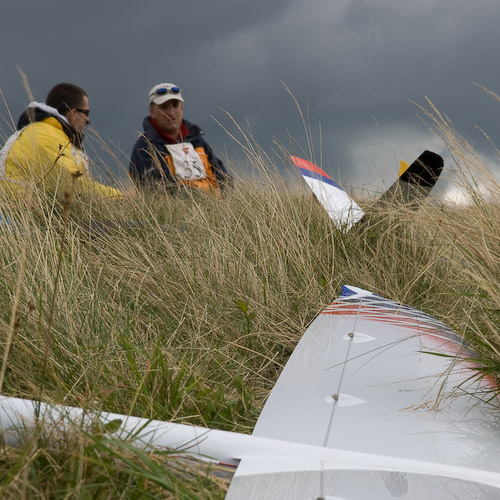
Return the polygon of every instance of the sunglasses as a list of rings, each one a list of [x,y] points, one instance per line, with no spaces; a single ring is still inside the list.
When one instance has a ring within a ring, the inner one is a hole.
[[[164,95],[170,93],[176,95],[174,94],[178,94],[182,91],[181,90],[179,87],[175,86],[174,87],[166,88],[162,88],[156,89],[155,94],[158,95]]]
[[[87,116],[88,118],[90,111],[89,109],[84,110],[84,109],[75,108],[76,111],[81,113]]]

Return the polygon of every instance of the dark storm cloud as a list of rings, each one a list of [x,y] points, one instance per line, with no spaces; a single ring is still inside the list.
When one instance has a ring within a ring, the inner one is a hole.
[[[445,153],[443,146],[416,116],[418,110],[411,100],[423,103],[426,95],[449,116],[459,131],[479,148],[488,149],[487,142],[473,126],[476,122],[496,140],[496,116],[498,104],[470,82],[476,82],[499,91],[499,71],[494,57],[500,38],[496,25],[500,12],[497,0],[421,0],[415,3],[398,0],[315,0],[199,1],[181,2],[116,0],[76,2],[16,0],[3,7],[0,34],[4,50],[0,86],[14,115],[18,115],[28,101],[16,68],[20,66],[27,75],[36,98],[43,99],[48,89],[59,81],[75,81],[90,93],[93,125],[125,163],[147,109],[146,93],[156,82],[171,81],[181,85],[186,99],[185,115],[204,128],[211,143],[221,153],[227,150],[236,158],[240,150],[211,117],[212,115],[235,135],[237,131],[224,109],[244,128],[249,126],[257,142],[269,151],[273,136],[287,144],[289,135],[293,136],[295,152],[309,154],[301,118],[282,82],[286,84],[309,117],[316,158],[330,174],[352,185],[370,185],[381,177],[392,182],[399,159],[413,160],[425,147]]]

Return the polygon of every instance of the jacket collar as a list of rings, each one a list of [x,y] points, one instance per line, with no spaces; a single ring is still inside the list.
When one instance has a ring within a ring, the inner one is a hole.
[[[144,136],[149,140],[154,143],[165,143],[165,141],[151,122],[151,116],[146,116],[143,121]],[[183,132],[183,139],[190,141],[194,137],[198,135],[203,133],[199,127],[195,124],[183,119],[182,123],[185,128],[187,132],[184,136]]]
[[[153,126],[158,134],[165,142],[174,144],[180,141],[175,138],[170,136],[163,131],[158,125],[155,119],[151,117],[150,121],[152,126]],[[184,121],[181,124],[179,139],[183,140],[189,133],[189,131]]]
[[[55,118],[61,125],[63,130],[69,138],[72,144],[79,149],[83,149],[83,142],[84,136],[82,133],[78,132],[70,126],[66,118],[62,115],[54,108],[43,103],[34,101],[29,104],[27,109],[22,113],[18,120],[17,129],[19,130],[31,123],[38,122],[50,117]]]

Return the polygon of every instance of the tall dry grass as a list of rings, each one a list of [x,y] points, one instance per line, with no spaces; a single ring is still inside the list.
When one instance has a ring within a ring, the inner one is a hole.
[[[396,207],[370,212],[371,200],[362,200],[370,217],[346,234],[339,232],[308,190],[292,189],[273,172],[271,161],[258,147],[247,148],[252,165],[260,172],[258,184],[242,178],[220,199],[198,193],[182,193],[169,197],[153,193],[128,197],[120,202],[106,202],[76,197],[65,203],[49,195],[32,196],[30,206],[12,205],[4,198],[0,231],[0,317],[3,394],[250,433],[267,395],[308,324],[338,294],[343,283],[359,286],[431,313],[465,335],[481,355],[488,373],[499,374],[500,264],[498,186],[461,139],[450,132],[450,124],[430,105],[425,111],[448,146],[463,189],[471,193],[472,206],[452,207],[429,201],[417,211]],[[88,432],[65,437],[54,446],[42,430],[20,450],[5,448],[0,467],[0,494],[4,497],[62,497],[133,498],[142,496],[181,498],[221,498],[228,483],[199,471],[184,476],[167,457],[142,453],[115,442],[105,442]],[[487,196],[478,188],[482,176],[491,190]]]

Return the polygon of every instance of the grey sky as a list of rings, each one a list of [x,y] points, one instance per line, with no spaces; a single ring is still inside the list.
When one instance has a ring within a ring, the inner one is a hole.
[[[2,55],[0,87],[15,120],[28,102],[17,67],[26,73],[35,98],[42,101],[52,85],[65,80],[81,85],[89,93],[92,125],[125,164],[147,111],[147,92],[154,84],[164,81],[181,85],[185,99],[185,117],[199,124],[220,156],[227,152],[239,171],[244,166],[239,148],[211,116],[237,135],[237,130],[223,110],[227,110],[241,127],[250,130],[260,146],[270,153],[273,135],[286,144],[288,133],[295,139],[294,154],[308,157],[304,130],[295,104],[283,85],[283,81],[309,116],[316,160],[330,175],[348,185],[372,187],[381,181],[389,185],[396,176],[399,159],[413,160],[426,147],[444,155],[446,164],[452,161],[443,146],[417,117],[417,107],[409,101],[423,102],[426,95],[454,122],[458,131],[487,156],[493,151],[474,125],[479,124],[498,145],[497,115],[500,105],[471,82],[475,82],[500,93],[500,70],[495,57],[499,44],[500,1],[496,0],[265,0],[203,0],[177,1],[87,0],[83,2],[56,0],[3,0],[0,28]],[[106,158],[107,165],[116,172],[115,162]],[[8,116],[2,104],[0,114]]]

